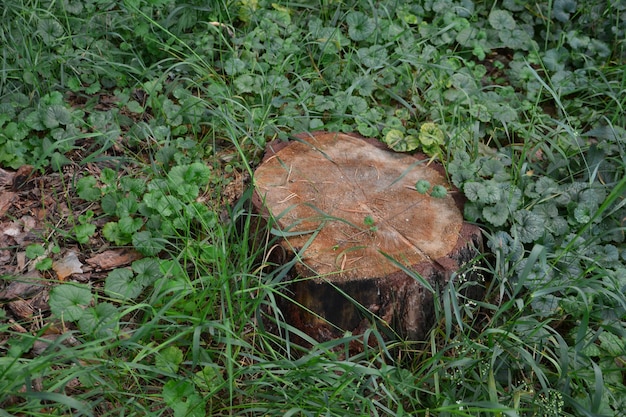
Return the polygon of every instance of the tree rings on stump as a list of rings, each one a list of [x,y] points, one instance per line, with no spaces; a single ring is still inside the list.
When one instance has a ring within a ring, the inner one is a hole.
[[[279,230],[286,253],[298,257],[294,272],[302,279],[294,280],[289,289],[295,302],[283,304],[283,315],[295,326],[319,341],[341,336],[345,331],[362,332],[374,318],[402,336],[414,340],[422,340],[434,322],[434,291],[446,284],[452,273],[476,256],[482,242],[479,229],[464,222],[462,215],[462,196],[447,183],[442,167],[424,157],[392,152],[378,141],[339,133],[318,132],[299,136],[289,143],[269,144],[264,160],[255,172],[255,194],[253,201],[256,210],[264,216],[273,218],[274,228]],[[424,179],[432,186],[443,186],[449,191],[445,197],[439,198],[417,192],[415,183]]]

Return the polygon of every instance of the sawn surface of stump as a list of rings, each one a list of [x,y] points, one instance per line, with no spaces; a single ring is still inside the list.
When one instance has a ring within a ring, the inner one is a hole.
[[[423,338],[433,322],[433,294],[415,277],[422,277],[435,289],[440,288],[462,264],[474,258],[482,242],[478,228],[463,222],[461,195],[450,188],[439,165],[427,163],[427,159],[390,151],[380,142],[339,133],[317,133],[298,136],[299,140],[269,147],[264,160],[255,173],[255,196],[253,202],[257,211],[276,220],[275,226],[285,234],[282,244],[286,252],[299,258],[295,268],[298,277],[310,277],[310,280],[295,280],[290,289],[296,302],[283,305],[284,314],[291,323],[319,341],[343,335],[343,331],[362,332],[372,320],[381,321],[403,336],[415,340]],[[433,185],[443,185],[450,191],[443,199],[416,192],[415,183],[423,178]],[[416,274],[406,274],[400,265],[412,270]]]

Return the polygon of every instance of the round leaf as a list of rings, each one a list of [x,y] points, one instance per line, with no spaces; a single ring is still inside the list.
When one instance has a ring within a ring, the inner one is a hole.
[[[398,152],[409,152],[414,150],[419,147],[419,140],[415,137],[410,135],[406,137],[403,132],[397,129],[392,129],[388,131],[384,138],[384,142],[392,149]]]
[[[374,20],[368,17],[362,12],[355,11],[350,13],[346,16],[346,21],[348,24],[348,34],[351,39],[355,41],[362,41],[368,38],[374,31],[376,27]]]
[[[91,303],[92,297],[90,288],[84,285],[76,284],[63,284],[53,288],[50,292],[50,309],[54,315],[68,321],[74,321],[79,320],[82,316],[86,307]]]
[[[515,21],[512,15],[508,11],[495,9],[490,14],[488,18],[489,22],[494,29],[499,30],[513,30],[516,25]]]
[[[110,272],[105,281],[105,293],[111,297],[115,298],[130,299],[136,298],[143,291],[143,286],[133,279],[133,273],[131,270],[124,268],[119,268]]]

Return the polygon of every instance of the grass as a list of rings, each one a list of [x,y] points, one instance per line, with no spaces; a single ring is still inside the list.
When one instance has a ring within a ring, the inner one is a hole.
[[[0,299],[0,415],[105,415],[193,416],[216,415],[623,416],[626,403],[626,254],[624,250],[626,101],[624,10],[618,3],[592,2],[579,8],[565,1],[523,5],[442,0],[415,5],[392,1],[344,3],[324,0],[310,6],[288,1],[146,2],[9,0],[0,14],[2,61],[0,68],[0,166],[6,170],[33,164],[38,178],[62,176],[61,187],[43,190],[35,204],[47,209],[30,263],[39,269],[39,282],[51,287],[49,309],[23,318],[14,314],[12,299]],[[353,132],[422,149],[442,162],[450,179],[467,197],[465,217],[483,228],[486,252],[439,289],[436,306],[437,321],[426,341],[388,340],[381,326],[320,344],[289,324],[280,309],[295,260],[283,266],[271,262],[279,235],[260,223],[250,207],[252,175],[267,142],[318,129]],[[144,259],[82,280],[61,281],[49,267],[72,248],[83,263],[104,245],[137,249]],[[4,261],[2,287],[28,278],[10,261]],[[426,143],[419,129],[426,123],[445,134],[444,144]],[[2,240],[3,259],[14,259],[26,249],[14,241]],[[65,201],[71,216],[44,197],[51,192]],[[2,227],[25,214],[14,207],[7,212]],[[484,298],[466,296],[478,287]]]

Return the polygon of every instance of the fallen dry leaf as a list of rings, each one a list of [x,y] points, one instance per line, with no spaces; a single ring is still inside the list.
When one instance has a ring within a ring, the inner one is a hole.
[[[68,251],[63,259],[59,261],[54,262],[52,268],[56,272],[58,279],[62,281],[66,280],[66,278],[75,273],[83,273],[82,267],[83,265],[78,258],[76,253],[73,251]]]
[[[102,270],[108,270],[128,265],[134,261],[141,258],[142,256],[139,252],[129,249],[123,249],[108,250],[92,257],[86,260],[87,264],[88,264],[95,269]]]
[[[42,290],[45,286],[39,274],[35,271],[22,276],[9,277],[11,281],[7,287],[0,291],[0,300],[10,301],[20,299],[29,299]]]
[[[3,191],[0,195],[0,217],[3,217],[7,212],[10,208],[13,202],[15,201],[17,194],[13,192]]]

